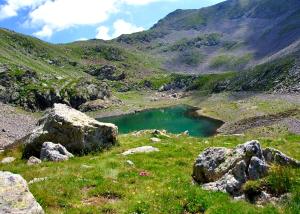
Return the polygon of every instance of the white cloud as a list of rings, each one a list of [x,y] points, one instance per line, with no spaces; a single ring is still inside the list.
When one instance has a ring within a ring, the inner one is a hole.
[[[62,30],[79,25],[95,25],[107,20],[110,14],[117,12],[117,8],[115,6],[115,0],[108,1],[90,0],[58,0],[54,1],[48,1],[44,4],[32,11],[29,15],[30,19],[29,23],[34,26],[43,26],[43,28],[51,29],[51,31],[58,31]]]
[[[103,26],[99,26],[101,27],[97,28],[97,33],[96,38],[105,40],[109,40],[117,37],[123,34],[129,34],[141,31],[145,30],[144,29],[143,27],[138,27],[131,23],[125,21],[121,19],[118,20],[113,23],[113,32],[110,36],[109,29],[110,28]]]
[[[109,35],[109,28],[104,26],[101,26],[97,28],[97,32],[96,37],[98,39],[109,40],[113,38]]]
[[[25,8],[29,8],[34,9],[48,0],[6,0],[5,3],[6,4],[0,5],[0,20],[16,16],[18,15],[18,11]]]
[[[83,37],[76,40],[77,41],[86,41],[90,39]]]
[[[114,32],[113,36],[114,38],[119,36],[123,34],[129,34],[141,31],[145,30],[144,29],[143,27],[138,27],[132,24],[121,19],[120,19],[115,22],[114,22],[113,26],[114,28]]]
[[[29,9],[28,18],[25,24],[31,27],[41,29],[33,34],[40,37],[51,37],[55,32],[70,28],[75,26],[92,25],[100,24],[107,20],[113,13],[119,12],[122,5],[144,5],[155,2],[164,1],[177,1],[175,0],[5,0],[4,4],[0,6],[0,20],[18,15],[18,12],[23,9],[27,8]],[[141,30],[141,29],[129,23],[120,20],[115,23],[113,37],[123,33],[128,33]],[[102,30],[103,37],[107,39],[108,32],[105,34],[103,27]]]
[[[53,32],[53,30],[46,25],[41,29],[41,30],[33,34],[36,36],[41,37],[45,38],[44,37],[50,38],[52,36]]]

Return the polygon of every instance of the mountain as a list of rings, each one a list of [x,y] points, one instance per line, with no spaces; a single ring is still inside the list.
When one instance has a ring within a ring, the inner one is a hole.
[[[157,23],[149,30],[129,35],[123,35],[111,41],[93,40],[55,45],[5,29],[0,29],[0,101],[17,105],[33,111],[46,109],[57,102],[65,103],[79,110],[85,103],[96,100],[114,101],[113,92],[149,89],[155,90],[186,89],[195,89],[205,91],[209,93],[225,91],[256,91],[285,92],[296,93],[300,92],[300,65],[299,61],[300,51],[300,0],[228,0],[213,6],[196,10],[177,10],[171,13]]]
[[[30,110],[42,110],[51,106],[56,102],[61,102],[66,103],[76,108],[88,101],[93,100],[110,98],[113,90],[125,91],[133,88],[137,88],[142,85],[144,80],[153,76],[158,77],[162,72],[156,60],[137,50],[129,50],[118,45],[100,40],[93,40],[82,42],[76,42],[68,44],[55,45],[47,43],[33,37],[27,36],[5,29],[0,29],[0,100],[3,102],[16,104]]]
[[[163,59],[163,67],[168,70],[173,72],[198,73],[216,73],[228,71],[238,71],[267,61],[271,58],[280,57],[298,50],[300,42],[300,0],[228,0],[213,6],[196,10],[177,10],[170,14],[153,26],[150,30],[143,32],[130,35],[124,35],[115,40],[120,44],[148,52]]]

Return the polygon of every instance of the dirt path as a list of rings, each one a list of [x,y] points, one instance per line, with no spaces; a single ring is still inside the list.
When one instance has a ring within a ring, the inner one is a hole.
[[[37,121],[37,120],[34,116],[29,113],[26,113],[15,108],[11,106],[4,104],[0,102],[0,149],[1,149],[11,144],[16,140],[21,138],[25,136],[31,131],[33,130]]]

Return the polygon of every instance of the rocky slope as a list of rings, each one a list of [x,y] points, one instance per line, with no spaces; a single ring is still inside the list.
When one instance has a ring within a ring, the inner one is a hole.
[[[297,0],[278,0],[274,1],[270,0],[228,0],[213,6],[196,10],[177,10],[170,14],[160,21],[148,31],[131,35],[125,35],[120,37],[116,41],[122,44],[135,47],[142,50],[146,50],[156,56],[158,55],[164,58],[164,67],[169,70],[173,71],[199,73],[205,73],[231,71],[237,71],[265,61],[272,57],[277,57],[299,50],[300,28],[300,2]]]
[[[49,44],[35,38],[16,33],[5,29],[0,29],[0,101],[7,103],[13,103],[32,111],[43,110],[58,102],[67,104],[75,108],[79,108],[83,104],[89,101],[99,100],[106,101],[111,98],[111,89],[119,90],[123,91],[132,88],[136,88],[143,79],[157,74],[161,72],[154,60],[144,54],[134,50],[129,51],[119,46],[100,40],[93,40],[62,45],[57,45]]]

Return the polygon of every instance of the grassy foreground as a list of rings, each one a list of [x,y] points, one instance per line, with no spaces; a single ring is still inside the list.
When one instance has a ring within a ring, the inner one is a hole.
[[[142,134],[138,136],[130,134],[118,137],[120,145],[102,153],[97,153],[82,157],[76,157],[66,162],[58,163],[45,162],[37,166],[27,166],[25,161],[20,159],[20,151],[8,151],[0,156],[12,155],[18,158],[14,163],[7,165],[0,165],[0,169],[21,174],[28,182],[34,178],[49,177],[44,181],[30,184],[30,190],[47,213],[181,213],[299,213],[300,207],[300,169],[289,169],[287,178],[289,184],[288,188],[292,193],[292,199],[284,203],[259,207],[243,201],[235,201],[228,195],[223,193],[204,191],[197,185],[193,185],[191,177],[193,163],[196,157],[207,147],[216,146],[233,147],[253,138],[253,136],[217,136],[209,138],[196,138],[172,135],[170,139],[164,139],[159,143],[151,143],[149,134]],[[258,139],[265,146],[272,146],[295,158],[300,159],[300,135],[283,135],[279,138],[264,138]],[[137,154],[125,157],[119,154],[128,149],[145,145],[151,145],[159,148],[160,152],[148,154]],[[127,164],[128,159],[133,162],[134,166]]]

